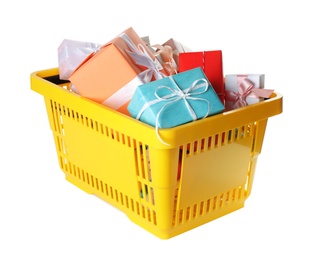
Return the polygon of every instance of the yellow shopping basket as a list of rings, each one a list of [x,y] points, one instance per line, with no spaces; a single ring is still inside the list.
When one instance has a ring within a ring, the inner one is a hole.
[[[159,129],[160,135],[170,146],[165,145],[159,140],[153,127],[80,96],[71,91],[69,82],[60,80],[58,68],[54,68],[31,73],[31,89],[44,96],[50,127],[53,134],[60,167],[68,180],[88,193],[96,195],[121,210],[135,223],[160,238],[167,239],[185,232],[243,207],[245,202],[251,191],[258,156],[261,151],[268,118],[282,113],[282,95],[276,92],[270,99],[255,104],[169,129]]]

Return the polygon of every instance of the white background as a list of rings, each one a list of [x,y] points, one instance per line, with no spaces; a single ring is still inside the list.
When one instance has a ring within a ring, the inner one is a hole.
[[[17,259],[175,259],[182,257],[189,259],[299,259],[310,259],[309,242],[309,180],[309,96],[309,31],[310,17],[304,1],[264,1],[200,1],[192,0],[187,2],[162,0],[152,1],[133,0],[105,1],[44,1],[29,0],[25,1],[2,1],[0,5],[1,38],[0,43],[1,80],[0,123],[1,150],[0,187],[0,259],[6,260]],[[262,152],[259,158],[252,193],[242,209],[168,240],[161,240],[133,223],[121,212],[94,196],[85,193],[65,180],[64,176],[59,167],[42,96],[30,90],[30,73],[57,66],[57,47],[64,38],[101,43],[107,42],[128,27],[133,27],[140,36],[150,35],[152,43],[162,43],[172,37],[196,51],[219,49],[223,51],[224,73],[265,73],[265,86],[283,94],[283,113],[269,119]]]

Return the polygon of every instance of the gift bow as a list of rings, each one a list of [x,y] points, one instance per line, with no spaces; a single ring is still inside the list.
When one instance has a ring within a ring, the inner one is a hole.
[[[238,92],[230,91],[226,90],[225,92],[226,96],[226,101],[229,101],[233,103],[232,108],[237,108],[247,106],[246,98],[248,97],[269,98],[273,91],[273,90],[266,89],[254,88],[254,84],[247,78],[243,76],[241,80],[239,76],[238,79]]]
[[[141,109],[136,117],[139,120],[143,112],[149,107],[160,102],[167,102],[159,111],[156,116],[156,121],[155,126],[156,130],[156,134],[160,141],[166,145],[170,146],[171,145],[163,141],[159,134],[159,129],[158,124],[160,116],[165,109],[170,105],[178,101],[183,99],[187,109],[193,120],[193,121],[197,120],[197,116],[193,108],[189,104],[188,100],[198,100],[206,102],[208,105],[208,110],[203,118],[207,117],[210,111],[210,102],[206,99],[193,96],[198,95],[205,93],[208,90],[209,84],[207,80],[203,78],[198,79],[193,82],[189,88],[182,90],[175,81],[172,76],[169,76],[173,84],[177,88],[173,88],[168,86],[158,86],[155,91],[155,95],[157,99],[147,102]],[[164,96],[159,93],[159,89],[166,89],[172,93]],[[195,91],[195,90],[203,88],[201,91]],[[202,81],[203,83],[197,84]]]
[[[147,83],[151,81],[153,76],[154,76],[156,80],[167,76],[161,72],[163,68],[159,62],[156,57],[154,61],[149,54],[145,49],[143,45],[139,44],[138,43],[138,47],[134,44],[130,37],[125,33],[122,33],[118,36],[123,39],[131,51],[127,50],[126,50],[129,55],[133,58],[137,65],[143,66],[147,68],[147,69],[143,71],[139,74],[139,78],[145,83]]]
[[[162,63],[161,63],[163,67],[168,74],[168,75],[172,75],[177,74],[177,65],[173,57],[174,52],[173,54],[172,48],[168,45],[164,45],[156,44],[151,46],[157,48],[156,55],[161,57],[159,58],[162,59]]]

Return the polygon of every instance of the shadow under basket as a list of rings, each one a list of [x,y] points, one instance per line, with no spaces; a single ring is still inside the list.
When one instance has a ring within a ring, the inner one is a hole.
[[[44,96],[50,127],[53,133],[60,168],[65,174],[67,180],[88,193],[96,195],[125,213],[130,220],[159,238],[167,239],[183,233],[243,207],[246,200],[251,192],[258,155],[261,151],[268,118],[282,113],[282,94],[276,93],[267,100],[173,128],[159,130],[160,137],[171,146],[164,145],[157,137],[155,128],[83,97],[71,91],[69,82],[60,80],[58,68],[33,72],[30,76],[32,90]]]

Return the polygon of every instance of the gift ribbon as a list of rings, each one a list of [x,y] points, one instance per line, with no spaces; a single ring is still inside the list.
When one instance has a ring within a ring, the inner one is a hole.
[[[237,108],[247,106],[246,98],[249,97],[265,98],[269,98],[270,96],[273,92],[273,90],[266,89],[254,88],[254,84],[244,75],[238,75],[237,78],[238,88],[238,92],[231,91],[227,90],[225,90],[226,97],[226,101],[232,102],[233,103],[232,108]]]
[[[129,55],[133,58],[137,65],[143,66],[147,68],[146,70],[142,71],[139,75],[140,79],[142,79],[144,83],[147,83],[151,81],[153,76],[154,76],[156,80],[166,77],[166,75],[159,70],[162,70],[163,68],[159,62],[156,58],[153,60],[142,44],[138,44],[138,47],[134,44],[130,37],[125,33],[122,33],[118,36],[123,39],[127,46],[129,47],[130,51],[126,50]]]
[[[163,141],[159,134],[159,129],[158,124],[160,116],[168,106],[180,100],[183,100],[189,113],[193,120],[193,121],[197,120],[197,116],[195,112],[187,100],[198,100],[202,101],[207,102],[208,106],[208,110],[203,118],[207,117],[210,111],[210,104],[208,100],[203,98],[195,97],[193,96],[198,95],[205,93],[208,90],[209,84],[207,80],[203,78],[198,79],[193,82],[189,88],[182,90],[175,81],[172,76],[169,76],[175,88],[167,86],[158,86],[156,89],[154,94],[157,99],[148,102],[143,105],[135,119],[139,120],[143,112],[150,106],[160,102],[167,102],[159,111],[156,116],[156,121],[155,126],[156,130],[156,134],[159,140],[166,145],[170,146],[171,145]],[[159,92],[160,89],[166,89],[172,93],[167,95],[162,96]],[[198,91],[194,91],[201,88],[204,90]],[[197,84],[202,81],[203,83]]]
[[[111,108],[115,110],[117,110],[121,107],[127,102],[131,99],[137,86],[144,84],[143,79],[141,79],[139,75],[138,76],[134,78],[123,87],[114,93],[112,95],[102,102],[102,104]]]
[[[161,63],[168,75],[172,75],[177,74],[177,66],[175,61],[173,57],[173,53],[174,54],[171,47],[167,45],[154,44],[156,45],[152,45],[152,47],[157,48],[156,55],[160,61],[162,61]]]

